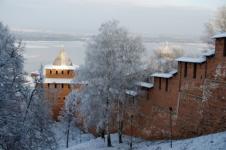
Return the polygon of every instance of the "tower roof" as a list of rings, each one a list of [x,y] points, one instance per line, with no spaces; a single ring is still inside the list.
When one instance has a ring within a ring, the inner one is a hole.
[[[160,50],[163,55],[166,54],[164,55],[169,55],[173,53],[172,49],[169,45],[167,41],[160,49]]]
[[[173,49],[168,43],[167,41],[166,43],[162,44],[161,47],[160,46],[157,50],[156,48],[157,54],[158,54],[165,58],[171,58],[173,54]]]
[[[66,53],[64,49],[61,49],[58,55],[55,59],[53,63],[53,65],[60,66],[64,65],[65,66],[72,66],[73,65],[71,60],[67,54]]]

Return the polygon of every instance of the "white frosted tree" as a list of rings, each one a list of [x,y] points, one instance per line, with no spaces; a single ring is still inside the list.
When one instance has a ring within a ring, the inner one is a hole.
[[[117,121],[120,123],[122,120],[123,115],[123,111],[120,106],[124,104],[125,99],[125,92],[127,89],[131,89],[135,88],[134,83],[140,76],[142,65],[142,56],[144,51],[144,47],[141,38],[132,35],[127,32],[127,30],[119,26],[117,21],[110,21],[101,25],[99,29],[99,33],[95,36],[89,41],[86,53],[85,65],[80,69],[78,80],[88,82],[81,95],[81,109],[85,117],[86,122],[88,127],[100,128],[106,132],[107,136],[107,146],[112,146],[111,143],[110,132],[112,127],[111,122],[114,117],[112,115],[114,110],[117,108]],[[123,129],[119,129],[120,131]]]
[[[23,48],[20,41],[19,43],[10,33],[7,28],[0,22],[0,128],[0,149],[7,150],[15,150],[13,149],[22,150],[45,149],[53,149],[57,147],[54,143],[54,137],[50,129],[48,114],[45,108],[41,92],[40,93],[38,89],[33,92],[34,90],[26,84],[23,71]]]
[[[20,148],[24,145],[20,145],[20,135],[17,131],[22,125],[21,120],[22,120],[21,115],[23,111],[21,107],[20,94],[20,89],[22,89],[23,75],[22,71],[23,65],[22,49],[21,42],[17,43],[14,38],[9,32],[7,28],[0,22],[0,128],[0,149],[14,149],[18,146]],[[18,46],[15,46],[16,42]],[[19,118],[21,119],[18,123]]]
[[[60,114],[59,118],[62,123],[65,124],[65,129],[66,129],[65,133],[66,137],[66,148],[70,147],[69,146],[69,140],[70,132],[71,128],[73,128],[79,120],[78,117],[79,100],[77,95],[78,95],[76,91],[72,91],[66,98],[64,106]]]
[[[22,141],[27,145],[28,149],[56,149],[57,147],[57,143],[55,137],[55,135],[52,130],[53,121],[51,117],[51,105],[49,101],[45,98],[43,86],[42,88],[41,84],[37,86],[36,85],[35,89],[31,89],[28,85],[28,87],[24,87],[23,92],[25,96],[24,98],[25,100],[24,110],[25,114],[23,117],[23,130],[25,134],[23,135],[26,136],[22,138]]]
[[[150,59],[149,66],[149,70],[153,72],[168,72],[174,70],[172,69],[177,69],[177,64],[178,64],[176,60],[175,59],[184,55],[184,50],[173,46],[171,46],[167,43],[163,45],[154,50],[153,54]]]
[[[226,32],[226,5],[223,6],[217,9],[216,14],[215,12],[214,18],[209,21],[209,22],[205,24],[206,30],[204,38],[204,42],[205,41],[208,43],[212,44],[214,43],[212,39],[209,39],[215,34],[221,32]]]

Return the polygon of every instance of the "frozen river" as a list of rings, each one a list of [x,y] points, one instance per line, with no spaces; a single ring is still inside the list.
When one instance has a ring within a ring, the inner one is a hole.
[[[64,48],[70,57],[74,64],[80,65],[84,63],[85,55],[86,43],[81,41],[24,41],[25,45],[25,50],[24,54],[25,58],[25,71],[29,72],[33,71],[38,70],[41,64],[45,65],[46,64],[51,64],[58,53],[63,44]],[[169,45],[176,46],[176,47],[184,49],[187,53],[191,54],[195,54],[200,53],[201,50],[207,49],[207,45],[203,43],[169,43]],[[144,44],[146,48],[145,60],[148,61],[148,59],[152,54],[153,50],[163,45],[164,43],[149,42],[145,42]]]

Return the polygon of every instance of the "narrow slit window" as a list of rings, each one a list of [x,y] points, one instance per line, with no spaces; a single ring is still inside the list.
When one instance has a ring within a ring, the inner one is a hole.
[[[58,71],[56,71],[56,74],[58,74]]]
[[[50,84],[48,83],[47,85],[49,89],[50,85]]]
[[[62,74],[64,74],[64,71],[61,71]]]
[[[193,78],[196,78],[197,68],[197,64],[194,64],[194,66],[193,70],[194,68],[193,73]]]
[[[68,87],[69,90],[71,88],[69,84]]]
[[[207,60],[205,63],[205,77],[206,79],[208,65]]]
[[[161,78],[159,78],[159,90],[161,90]]]
[[[57,84],[55,84],[55,88],[57,88]]]
[[[184,76],[186,79],[187,75],[187,63],[186,61],[184,68]]]
[[[61,88],[64,88],[64,84],[63,85],[62,83]]]
[[[146,93],[146,100],[149,100],[149,90],[147,90]]]
[[[168,91],[168,79],[166,79],[166,82],[165,91]]]
[[[50,74],[52,74],[52,70],[50,70]]]
[[[68,74],[71,72],[68,70],[67,73]]]
[[[223,56],[226,56],[226,38],[224,38],[224,51]]]

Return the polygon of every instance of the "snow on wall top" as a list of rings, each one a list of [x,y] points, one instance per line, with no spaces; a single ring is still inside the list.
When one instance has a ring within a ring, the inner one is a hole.
[[[137,96],[138,95],[136,91],[130,90],[126,90],[126,94],[132,96]]]
[[[213,36],[212,39],[222,38],[226,38],[226,32],[222,32],[224,33],[220,33]]]
[[[60,78],[44,78],[43,84],[44,83],[51,83],[64,84],[72,84],[74,79],[70,79]]]
[[[171,78],[172,76],[172,74],[168,73],[153,73],[155,74],[150,75],[154,77],[167,78]]]
[[[215,50],[214,49],[210,49],[210,50],[205,51],[207,52],[202,53],[204,57],[205,56],[211,56],[215,54]]]
[[[173,75],[177,73],[178,71],[175,69],[169,72],[169,73]]]
[[[76,82],[74,83],[79,84],[88,85],[89,82],[87,81],[78,81],[80,82]]]
[[[59,65],[61,66],[55,65],[46,65],[45,64],[44,69],[55,69],[68,70],[75,70],[79,69],[79,66],[77,65],[67,66],[69,65]]]
[[[151,75],[153,77],[167,78],[169,78],[173,77],[174,74],[177,73],[177,70],[173,70],[167,73],[159,73],[157,72]]]
[[[202,63],[206,61],[206,58],[204,57],[199,57],[195,58],[191,57],[179,57],[181,58],[177,58],[176,61],[183,62],[196,63]]]
[[[154,85],[152,83],[144,82],[137,82],[136,85],[147,88],[152,88]]]

